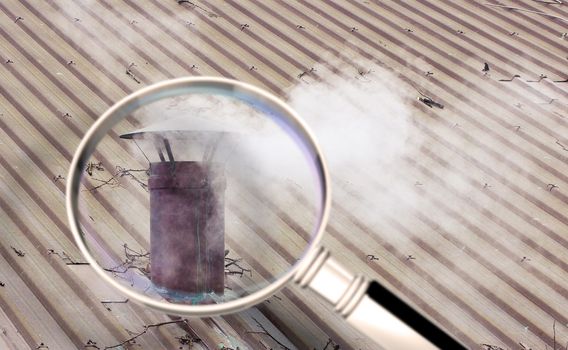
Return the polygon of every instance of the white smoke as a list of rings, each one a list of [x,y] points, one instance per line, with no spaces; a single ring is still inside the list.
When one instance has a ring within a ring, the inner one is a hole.
[[[356,74],[351,77],[343,77],[336,75],[306,84],[301,84],[293,88],[289,93],[289,103],[307,122],[309,126],[314,132],[328,162],[332,179],[336,182],[358,187],[367,185],[367,173],[372,169],[386,168],[391,164],[400,160],[401,155],[407,147],[407,141],[411,132],[410,123],[410,110],[407,106],[409,93],[402,88],[398,77],[376,65],[371,65],[372,69],[368,69],[362,74],[356,73],[355,67],[350,70]],[[316,71],[324,71],[316,67]],[[369,67],[368,63],[361,66]]]

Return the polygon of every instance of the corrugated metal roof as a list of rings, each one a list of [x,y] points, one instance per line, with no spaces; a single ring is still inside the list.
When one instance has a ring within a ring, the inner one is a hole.
[[[373,169],[360,169],[369,185],[364,192],[353,191],[348,183],[334,183],[334,210],[325,243],[339,260],[395,289],[473,348],[486,344],[507,348],[564,345],[568,340],[568,256],[567,179],[568,53],[568,8],[563,1],[491,0],[492,7],[484,1],[421,0],[410,2],[364,1],[216,1],[114,2],[108,1],[50,2],[5,1],[0,4],[0,130],[0,219],[2,223],[0,277],[0,347],[11,349],[46,347],[53,349],[92,348],[116,345],[143,331],[145,326],[169,322],[173,319],[130,303],[100,303],[124,300],[106,287],[97,285],[88,266],[67,265],[63,252],[76,262],[81,260],[66,224],[63,179],[74,151],[86,129],[116,100],[147,84],[178,76],[197,75],[223,76],[250,82],[285,98],[291,87],[308,82],[297,76],[315,66],[322,67],[308,79],[325,80],[333,74],[354,79],[360,61],[373,61],[399,74],[404,88],[420,96],[419,91],[444,104],[444,110],[432,109],[417,100],[413,105],[412,132],[408,151],[396,165],[377,175]],[[179,348],[184,334],[201,339],[193,348],[239,347],[244,348],[280,348],[268,335],[246,333],[259,330],[256,320],[284,344],[302,349],[323,349],[330,338],[343,349],[376,349],[309,292],[291,286],[253,310],[223,317],[188,321],[154,327],[135,339],[142,349]],[[244,259],[259,275],[267,274],[263,263],[243,254]],[[396,200],[395,208],[373,207],[381,195]],[[284,223],[294,229],[295,221],[278,212]],[[491,68],[487,75],[481,71],[486,61]]]

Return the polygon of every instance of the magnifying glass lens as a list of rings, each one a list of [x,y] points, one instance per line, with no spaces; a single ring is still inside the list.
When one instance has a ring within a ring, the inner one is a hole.
[[[201,305],[226,303],[252,294],[266,287],[286,274],[306,252],[318,230],[322,211],[322,185],[317,173],[317,158],[307,148],[300,134],[274,110],[258,101],[212,90],[164,97],[148,104],[138,106],[103,136],[84,163],[78,193],[78,218],[84,241],[91,255],[106,274],[133,292],[167,304]]]

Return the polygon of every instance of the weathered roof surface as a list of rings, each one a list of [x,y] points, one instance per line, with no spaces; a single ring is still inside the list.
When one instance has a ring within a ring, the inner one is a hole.
[[[568,6],[562,1],[501,0],[388,2],[384,1],[197,1],[193,2],[31,1],[0,1],[0,220],[3,229],[0,238],[0,349],[45,348],[67,349],[112,346],[138,334],[147,326],[173,321],[168,317],[130,303],[101,304],[122,298],[98,283],[88,266],[68,265],[63,252],[76,262],[81,260],[66,224],[63,180],[73,153],[86,129],[116,100],[145,85],[178,76],[207,75],[231,77],[261,86],[284,98],[290,87],[307,82],[297,76],[317,65],[325,68],[309,74],[311,79],[324,79],[333,73],[355,78],[360,60],[373,60],[400,74],[407,91],[419,91],[444,104],[444,109],[430,108],[417,100],[413,106],[411,151],[383,174],[367,173],[370,186],[363,192],[352,192],[346,184],[336,184],[334,210],[325,243],[341,262],[387,284],[473,348],[486,344],[508,348],[539,348],[568,343],[568,216],[566,192],[568,188]],[[323,349],[330,338],[343,349],[376,349],[308,291],[291,286],[254,310],[234,315],[151,327],[135,340],[143,349],[178,348],[185,332],[202,340],[193,347],[215,349],[220,343],[243,348],[280,347],[270,336],[246,332],[259,330],[256,320],[287,347]],[[394,208],[370,206],[364,198],[373,195],[396,199]],[[253,269],[262,275],[262,262],[243,256]],[[491,68],[487,75],[481,71],[486,61]]]

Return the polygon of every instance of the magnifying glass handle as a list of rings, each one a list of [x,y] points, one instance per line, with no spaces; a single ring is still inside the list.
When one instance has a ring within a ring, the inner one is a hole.
[[[320,248],[317,252],[305,258],[312,262],[307,267],[299,271],[295,279],[302,287],[308,287],[334,305],[337,312],[344,316],[349,323],[387,350],[402,349],[426,350],[435,349],[454,349],[458,350],[467,348],[434,322],[417,311],[407,303],[376,281],[369,282],[366,278],[360,275],[354,275],[344,268],[331,257],[325,248]]]

